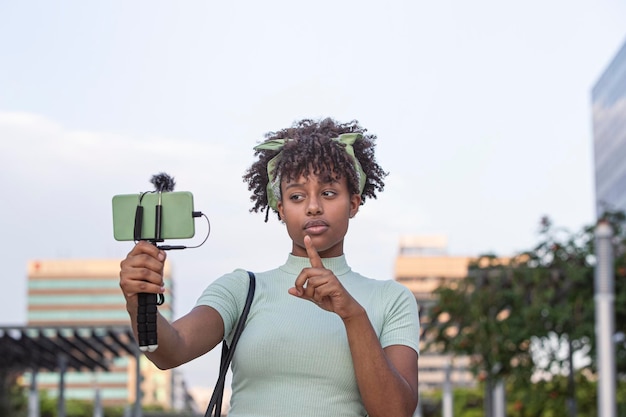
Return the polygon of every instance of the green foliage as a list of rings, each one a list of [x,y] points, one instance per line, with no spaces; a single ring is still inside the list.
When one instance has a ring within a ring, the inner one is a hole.
[[[467,355],[473,358],[473,372],[477,375],[483,372],[493,376],[508,375],[515,369],[525,369],[532,365],[531,346],[529,332],[524,329],[537,322],[528,317],[533,312],[523,309],[524,296],[534,298],[534,294],[519,294],[526,289],[518,285],[522,271],[513,269],[491,256],[485,256],[477,260],[476,264],[471,266],[468,277],[458,282],[456,286],[440,287],[436,292],[439,301],[430,311],[430,323],[425,329],[426,350],[432,348],[460,355]],[[526,363],[526,368],[519,366]]]
[[[481,417],[484,415],[483,408],[484,399],[483,398],[482,391],[477,389],[472,390],[470,389],[460,389],[453,392],[453,415],[467,417]]]
[[[93,416],[94,407],[92,402],[90,401],[72,399],[68,399],[65,406],[66,412],[67,417],[84,417]]]
[[[460,417],[484,417],[483,406],[483,397],[481,389],[457,389],[453,391],[453,415]],[[420,400],[422,404],[422,415],[425,417],[440,417],[442,414],[442,391],[435,391],[423,394]]]
[[[66,399],[65,406],[67,417],[93,417],[94,413],[94,406],[93,402],[89,401],[73,399]],[[40,413],[41,417],[58,417],[58,407],[57,398],[52,397],[45,391],[40,392]],[[103,411],[104,417],[123,417],[125,414],[125,407],[121,407],[104,407]]]
[[[474,356],[474,373],[485,372],[494,376],[507,376],[518,371],[528,376],[539,369],[554,374],[570,373],[571,355],[563,355],[563,351],[589,357],[592,369],[595,355],[594,336],[594,227],[588,226],[577,234],[556,228],[545,218],[541,222],[540,241],[533,249],[520,253],[506,263],[491,255],[481,257],[472,265],[467,278],[449,286],[443,286],[436,291],[439,300],[430,312],[431,322],[425,329],[426,347],[457,354]],[[624,215],[620,213],[606,213],[616,232],[617,251],[616,262],[616,331],[626,333],[626,259],[624,227]],[[626,372],[626,345],[622,342],[618,347],[618,368],[622,373]]]
[[[620,379],[626,379],[626,279],[626,214],[623,212],[607,212],[604,217],[613,227],[615,238],[615,299],[614,303],[615,307],[615,333],[621,337],[621,341],[616,344],[616,356],[617,374]],[[595,359],[595,350],[593,350],[592,355]],[[626,415],[626,413],[619,415]]]
[[[18,378],[18,374],[10,371],[0,372],[0,416],[15,417],[25,417],[27,413],[28,400],[24,388],[17,382]]]
[[[549,380],[543,380],[533,384],[527,384],[525,390],[515,389],[510,385],[510,389],[507,395],[507,415],[511,417],[567,417],[568,381],[566,377],[556,376]],[[576,373],[576,379],[577,393],[576,402],[579,415],[591,417],[596,414],[597,403],[596,392],[596,385],[580,373]]]
[[[105,407],[104,410],[104,417],[123,417],[125,414],[125,407],[122,407],[119,406],[115,407]]]
[[[28,407],[28,400],[25,388],[15,382],[10,389],[9,393],[11,400],[10,402],[12,411],[13,411],[15,416],[19,416],[23,415],[26,416],[26,412]]]
[[[47,391],[39,392],[39,401],[40,413],[41,417],[57,417],[57,403],[56,399],[51,398]]]
[[[572,366],[572,356],[577,353],[587,357],[592,347],[594,331],[594,290],[593,283],[594,271],[592,262],[594,236],[592,228],[587,228],[576,234],[572,234],[562,229],[555,229],[546,217],[541,222],[541,242],[531,251],[525,252],[526,260],[517,267],[536,277],[528,281],[537,296],[535,300],[523,304],[523,308],[532,313],[528,317],[538,326],[529,326],[528,333],[538,345],[537,351],[543,354],[541,358],[535,358],[535,367],[553,374],[569,373]]]
[[[565,402],[567,397],[571,408],[577,408],[581,415],[591,415],[596,408],[583,409],[581,402],[587,403],[583,393],[588,387],[589,381],[574,373],[574,357],[585,358],[583,362],[577,364],[580,369],[591,373],[595,372],[595,303],[594,299],[595,225],[586,227],[577,233],[554,227],[548,218],[543,218],[540,225],[539,243],[532,249],[518,254],[511,259],[503,260],[491,255],[483,256],[470,266],[468,277],[436,290],[437,301],[428,313],[430,323],[423,328],[427,349],[471,357],[473,373],[487,381],[505,377],[514,393],[532,393],[533,397],[517,399],[524,407],[524,416],[559,416],[564,414],[540,412],[559,400],[562,411],[566,409]],[[625,215],[621,212],[607,212],[604,217],[613,227],[615,238],[615,290],[616,334],[622,338],[616,349],[618,375],[622,379],[626,378],[626,277],[626,246]],[[531,376],[539,373],[548,377],[549,382],[529,383]],[[537,410],[530,408],[536,401]]]
[[[510,417],[566,417],[567,413],[566,401],[567,397],[567,377],[557,376],[548,381],[527,382],[524,388],[516,387],[511,381],[507,384],[506,391],[507,408],[506,415]],[[455,389],[453,395],[453,416],[458,417],[484,417],[484,404],[483,386],[473,389]],[[580,372],[576,372],[576,383],[579,388],[576,394],[579,415],[587,417],[597,417],[597,385]],[[442,391],[433,391],[421,395],[422,413],[423,417],[442,417]],[[617,387],[618,415],[622,416],[626,415],[626,382],[620,382]]]
[[[28,400],[27,389],[17,382],[17,374],[11,373],[9,374],[0,374],[0,380],[2,383],[0,387],[0,395],[3,399],[0,403],[0,417],[27,417],[28,413]],[[65,400],[65,405],[66,417],[93,417],[94,413],[94,403],[91,401],[72,399]],[[52,397],[47,391],[39,391],[39,399],[40,417],[58,417],[58,402],[56,397]],[[104,417],[122,417],[126,415],[126,409],[132,407],[132,405],[124,406],[104,407],[103,411]],[[164,412],[163,405],[149,405],[142,408],[144,412]]]

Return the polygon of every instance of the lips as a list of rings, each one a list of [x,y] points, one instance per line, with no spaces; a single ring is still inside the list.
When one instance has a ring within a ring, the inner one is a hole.
[[[305,222],[304,229],[305,231],[311,234],[318,234],[322,233],[326,230],[327,230],[329,226],[325,221],[321,220],[313,220],[306,223]]]

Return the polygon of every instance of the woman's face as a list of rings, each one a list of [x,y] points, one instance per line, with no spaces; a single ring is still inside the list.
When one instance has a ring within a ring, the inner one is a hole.
[[[335,181],[322,183],[317,176],[311,175],[307,177],[302,176],[292,181],[281,181],[281,199],[277,206],[281,219],[285,222],[289,236],[292,240],[292,254],[296,256],[308,256],[304,244],[304,236],[309,235],[320,257],[335,257],[343,254],[343,241],[348,229],[349,219],[357,213],[362,198],[357,194],[350,194],[345,176]]]

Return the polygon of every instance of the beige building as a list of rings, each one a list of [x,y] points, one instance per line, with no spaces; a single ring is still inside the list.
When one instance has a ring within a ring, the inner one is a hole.
[[[120,260],[36,260],[28,263],[28,326],[40,328],[70,326],[92,327],[105,326],[129,326],[130,322],[119,284]],[[103,404],[122,406],[135,403],[136,394],[136,360],[134,356],[128,355],[113,359],[108,372],[66,372],[65,377],[65,397],[70,399],[94,400],[97,390]],[[142,405],[158,405],[171,410],[174,400],[174,371],[161,371],[140,354]],[[59,373],[41,372],[37,376],[37,384],[40,390],[45,390],[52,396],[56,396],[59,385]],[[172,281],[170,265],[166,264],[164,275],[166,290],[165,303],[159,307],[159,312],[169,320],[172,316]]]
[[[395,279],[410,289],[415,296],[420,308],[420,320],[422,324],[427,323],[429,319],[429,311],[435,301],[433,293],[439,286],[463,279],[467,276],[469,263],[476,258],[460,256],[451,256],[447,254],[447,239],[443,236],[407,236],[400,239],[399,251],[395,264]],[[446,372],[450,371],[450,380],[454,386],[475,386],[475,379],[469,371],[469,357],[454,357],[434,352],[423,351],[424,339],[420,343],[421,349],[419,363],[419,381],[421,390],[440,389],[446,378]]]

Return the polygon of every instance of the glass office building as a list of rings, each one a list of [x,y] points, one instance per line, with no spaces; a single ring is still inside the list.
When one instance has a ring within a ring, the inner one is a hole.
[[[624,43],[619,51],[592,89],[594,152],[595,180],[596,212],[598,218],[607,210],[626,210],[626,65],[626,43]]]

